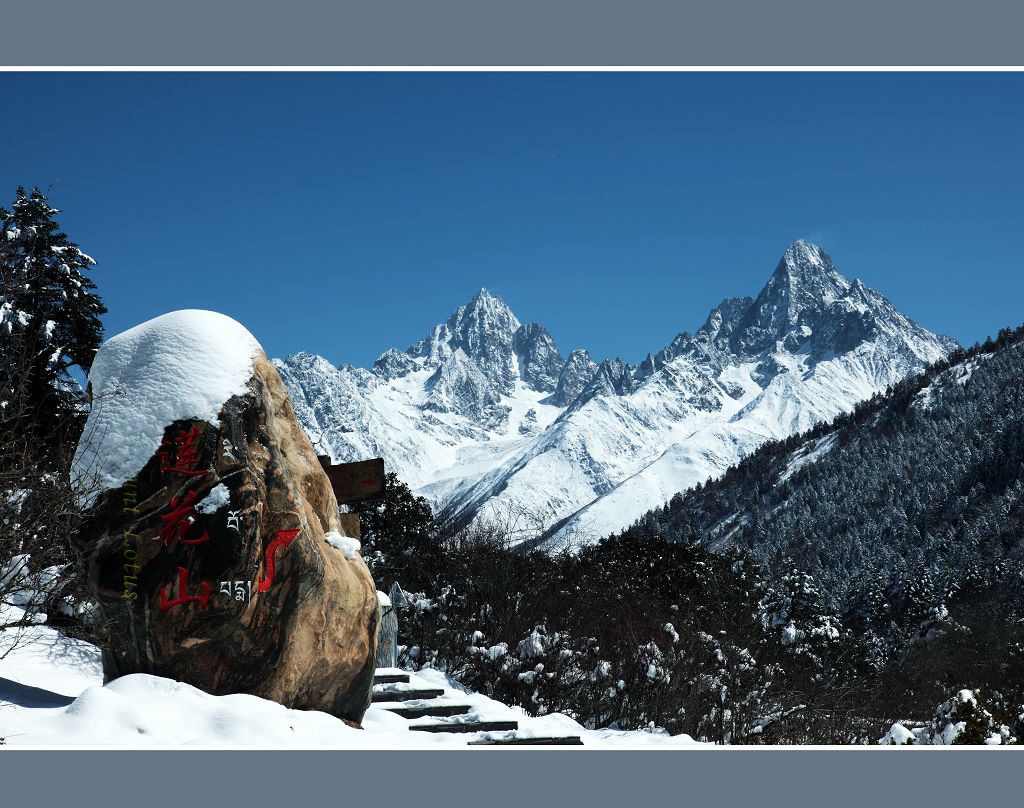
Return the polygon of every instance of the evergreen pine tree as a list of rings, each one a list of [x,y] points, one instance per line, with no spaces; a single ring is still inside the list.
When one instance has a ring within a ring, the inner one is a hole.
[[[11,210],[0,208],[0,570],[17,556],[28,557],[22,571],[33,577],[48,568],[62,570],[58,575],[41,578],[32,587],[40,596],[25,604],[25,616],[14,625],[29,625],[45,615],[66,609],[65,597],[79,597],[83,592],[67,541],[79,523],[78,499],[70,484],[69,466],[84,418],[82,391],[68,371],[75,367],[87,372],[101,340],[100,316],[106,311],[85,272],[95,262],[66,237],[53,217],[59,212],[37,188],[28,193],[20,187]],[[0,575],[0,600],[6,600],[20,586],[15,578]]]
[[[4,420],[5,439],[14,434],[37,441],[47,448],[68,437],[66,432],[76,420],[75,384],[68,371],[75,366],[87,373],[102,336],[100,316],[106,312],[86,271],[96,262],[66,237],[53,217],[61,211],[50,206],[46,196],[36,187],[29,194],[20,186],[11,210],[0,208],[0,343],[3,349],[0,365],[0,399],[5,402],[17,401],[20,418]]]
[[[363,554],[378,585],[387,586],[397,580],[403,588],[416,591],[432,589],[437,571],[435,567],[443,550],[435,541],[433,512],[424,497],[416,496],[394,473],[388,472],[385,479],[385,493],[381,499],[357,503],[350,506],[360,519]]]

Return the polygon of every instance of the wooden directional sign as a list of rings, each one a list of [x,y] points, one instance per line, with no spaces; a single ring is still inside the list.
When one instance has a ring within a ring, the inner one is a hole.
[[[343,504],[378,498],[384,495],[384,461],[380,458],[364,461],[332,465],[329,456],[317,456],[331,483],[338,503]]]

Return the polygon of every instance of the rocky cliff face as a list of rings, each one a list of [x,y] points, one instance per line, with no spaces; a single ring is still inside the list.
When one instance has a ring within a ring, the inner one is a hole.
[[[565,363],[551,336],[541,324],[531,323],[519,328],[513,336],[512,349],[519,361],[521,378],[532,389],[543,392],[551,392],[555,390]]]
[[[215,413],[197,411],[192,396],[181,394],[181,386],[195,377],[188,359],[172,369],[158,359],[164,351],[174,352],[175,330],[161,326],[159,317],[132,338],[116,337],[101,349],[91,382],[96,397],[89,424],[102,423],[106,397],[131,377],[154,382],[142,392],[133,385],[123,391],[132,404],[117,424],[128,440],[137,439],[142,409],[151,410],[151,397],[177,398],[175,418],[156,433],[160,447],[139,465],[120,464],[91,504],[89,519],[75,540],[104,617],[110,643],[103,665],[108,679],[139,671],[180,680],[214,694],[251,693],[296,708],[321,710],[357,723],[370,703],[378,614],[375,586],[354,542],[343,538],[334,494],[277,372],[259,349],[235,363],[248,379]],[[207,318],[185,317],[188,333],[207,332],[211,346],[220,337]],[[200,343],[194,362],[202,362],[207,352]],[[241,327],[222,317],[217,328]],[[80,458],[94,454],[82,445]],[[107,462],[101,446],[99,465]],[[93,433],[87,424],[84,441]]]
[[[469,514],[511,506],[525,509],[547,526],[550,547],[592,540],[620,528],[679,491],[717,475],[765,441],[786,436],[834,416],[945,355],[956,343],[931,333],[894,309],[882,295],[842,276],[822,248],[798,240],[788,248],[758,296],[724,299],[695,333],[684,332],[634,368],[619,358],[594,362],[584,350],[574,350],[563,360],[548,332],[536,323],[523,327],[502,301],[483,290],[407,352],[387,351],[369,373],[345,367],[338,369],[304,355],[276,363],[295,399],[309,402],[309,408],[297,406],[301,423],[340,461],[376,454],[432,503]]]
[[[583,392],[596,373],[598,366],[592,359],[587,351],[583,349],[577,349],[572,351],[560,371],[554,392],[544,402],[560,407],[567,407]]]

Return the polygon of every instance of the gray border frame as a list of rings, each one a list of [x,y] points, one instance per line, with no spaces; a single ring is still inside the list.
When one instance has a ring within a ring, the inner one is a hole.
[[[77,804],[139,805],[145,808],[254,805],[290,808],[297,805],[480,806],[491,808],[570,805],[619,807],[704,805],[725,806],[828,806],[858,808],[877,805],[971,806],[1014,793],[1010,792],[1015,750],[941,749],[844,750],[750,748],[733,750],[565,751],[544,750],[380,751],[322,750],[308,751],[101,751],[10,751],[0,755],[0,788],[5,804],[60,805],[65,799]]]
[[[1008,0],[688,0],[294,0],[287,3],[270,0],[33,0],[6,4],[0,15],[0,62],[7,66],[197,66],[276,65],[451,66],[698,65],[702,66],[965,65],[1007,66],[1024,64],[1024,6]],[[237,751],[19,751],[0,749],[0,800],[11,805],[18,797],[35,804],[110,802],[154,808],[165,805],[291,805],[310,802],[416,805],[680,805],[698,801],[721,806],[916,804],[961,806],[1020,791],[1010,781],[1017,763],[1005,756],[1014,751],[753,749],[660,751],[469,750],[465,752]]]
[[[927,65],[1020,65],[1024,7],[1012,0],[660,0],[247,0],[25,0],[5,3],[0,21],[0,60],[4,65],[99,66],[364,65],[368,66],[479,65],[560,66],[587,65],[707,66],[822,65],[922,66]]]

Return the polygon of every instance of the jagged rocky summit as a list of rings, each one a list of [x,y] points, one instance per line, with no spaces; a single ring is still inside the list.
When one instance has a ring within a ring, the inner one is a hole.
[[[948,337],[934,335],[896,310],[882,295],[840,274],[822,248],[797,240],[787,250],[757,297],[730,298],[717,305],[696,333],[684,332],[634,367],[618,357],[595,362],[584,349],[575,349],[564,359],[547,330],[539,324],[522,325],[501,299],[482,290],[408,351],[388,350],[369,371],[345,365],[337,369],[321,357],[302,353],[274,363],[291,392],[299,419],[317,445],[339,462],[377,455],[438,510],[523,525],[523,540],[540,533],[551,550],[591,541],[622,528],[677,492],[716,476],[767,440],[782,438],[831,418],[946,355],[957,344]]]
[[[98,352],[90,377],[93,405],[75,460],[75,475],[89,518],[74,540],[101,610],[110,645],[103,655],[107,680],[131,673],[148,673],[186,682],[213,694],[250,693],[296,708],[320,710],[358,723],[370,702],[378,618],[376,589],[355,541],[343,535],[334,494],[309,439],[296,420],[285,385],[254,339],[239,323],[213,312],[185,311],[161,316],[110,339]]]

